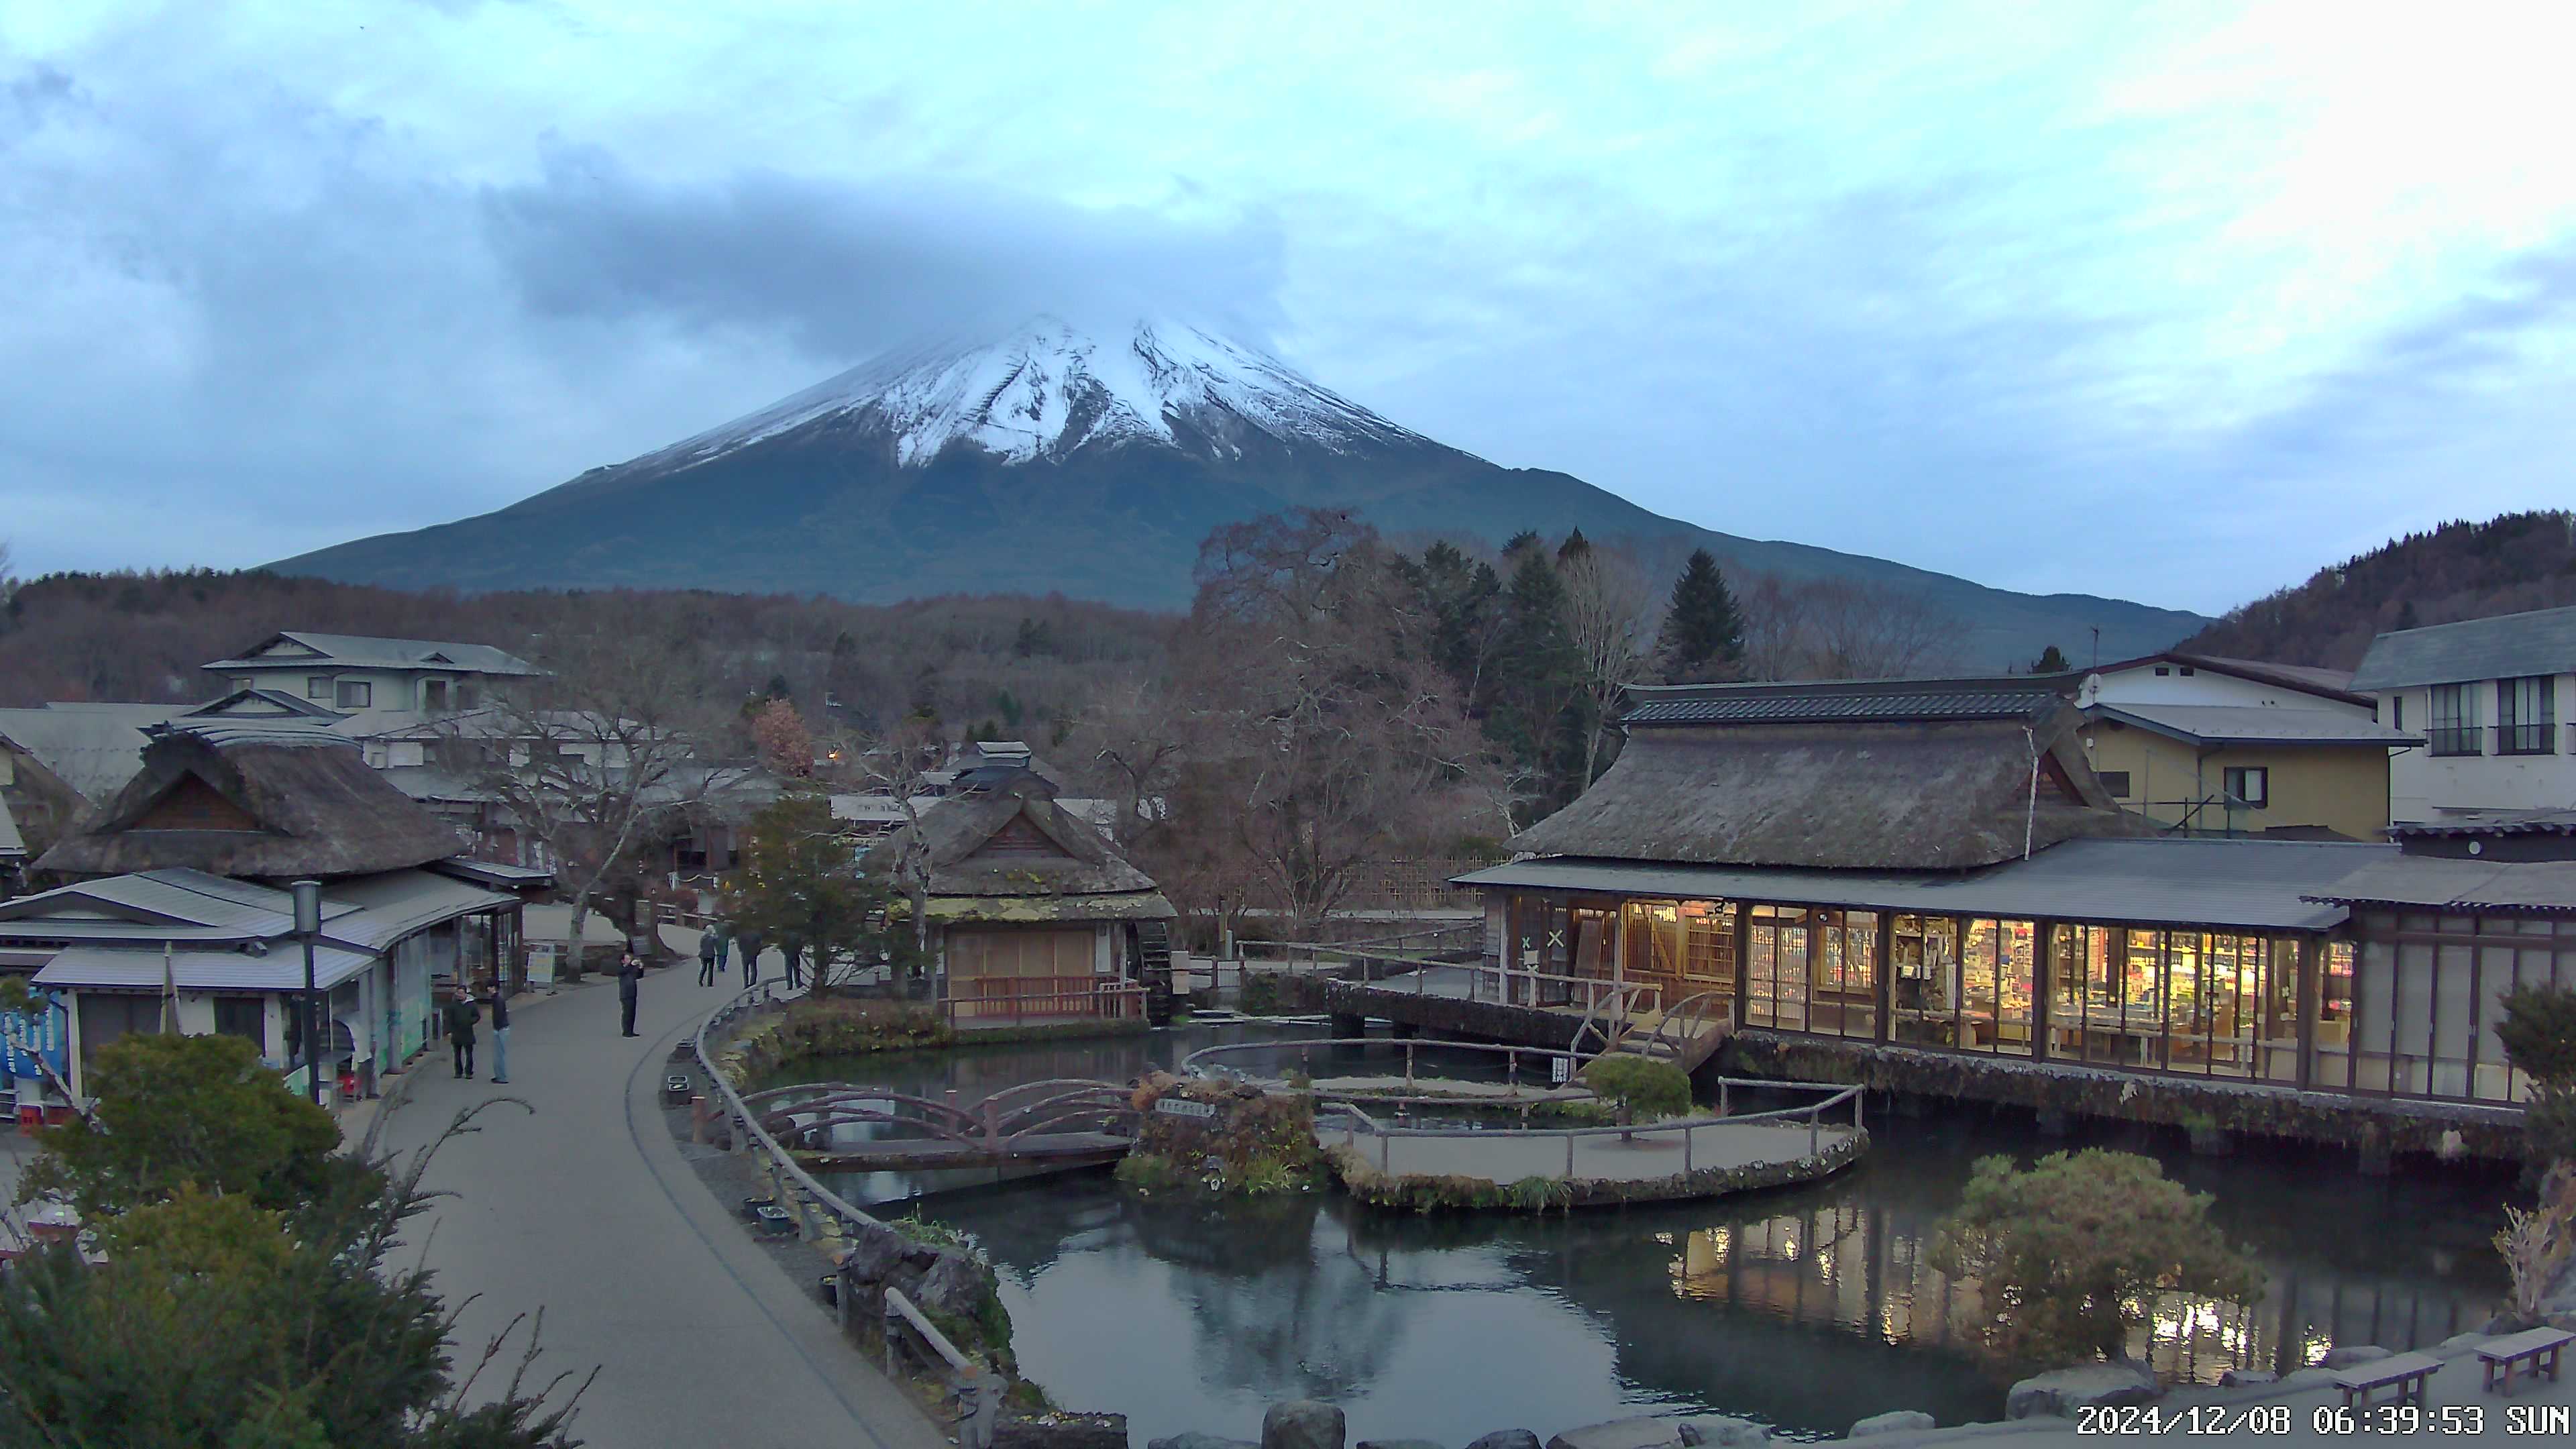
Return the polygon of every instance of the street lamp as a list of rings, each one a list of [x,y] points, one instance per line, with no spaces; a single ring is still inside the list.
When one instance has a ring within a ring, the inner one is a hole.
[[[317,880],[305,879],[291,882],[295,931],[303,943],[304,987],[301,1009],[302,1034],[311,1101],[318,1106],[322,1101],[320,1071],[321,1058],[316,995],[315,941],[320,931],[322,884]]]

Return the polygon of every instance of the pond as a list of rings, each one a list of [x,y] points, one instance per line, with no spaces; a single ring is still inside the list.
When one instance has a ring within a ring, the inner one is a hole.
[[[1344,1406],[1355,1438],[1420,1437],[1454,1445],[1496,1428],[1558,1429],[1637,1413],[1714,1412],[1759,1419],[1794,1437],[1838,1436],[1857,1418],[1895,1408],[1928,1410],[1943,1424],[1998,1418],[2015,1368],[1991,1363],[1972,1347],[1977,1291],[1928,1267],[1932,1238],[1978,1157],[2098,1145],[2154,1154],[2178,1180],[2218,1198],[2212,1218],[2257,1252],[2271,1280],[2258,1305],[2167,1302],[2139,1346],[2169,1378],[2212,1380],[2228,1366],[2296,1368],[2335,1344],[2424,1345],[2483,1324],[2506,1286],[2490,1246],[2512,1173],[2480,1166],[2358,1176],[2351,1154],[2261,1144],[2234,1158],[2191,1158],[2172,1132],[2106,1125],[2059,1140],[2039,1137],[2028,1114],[1935,1104],[1918,1116],[1873,1112],[1874,1149],[1861,1166],[1817,1185],[1695,1204],[1590,1210],[1567,1216],[1393,1215],[1361,1209],[1333,1190],[1257,1204],[1134,1199],[1100,1170],[993,1184],[993,1173],[849,1174],[833,1185],[862,1203],[922,1199],[924,1213],[974,1234],[998,1268],[1023,1370],[1068,1407],[1127,1413],[1134,1442],[1191,1429],[1252,1439],[1268,1403],[1305,1395]],[[1056,1076],[1126,1080],[1212,1042],[1321,1034],[1317,1026],[1179,1027],[1140,1037],[811,1061],[764,1085],[839,1079],[971,1101],[1003,1086]]]

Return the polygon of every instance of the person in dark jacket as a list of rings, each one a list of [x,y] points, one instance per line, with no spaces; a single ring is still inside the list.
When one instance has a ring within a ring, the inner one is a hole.
[[[622,1027],[621,1032],[626,1038],[641,1035],[635,1030],[642,966],[640,958],[630,949],[623,955],[618,972]]]
[[[803,947],[791,944],[784,949],[785,972],[787,989],[791,992],[803,989]]]
[[[702,933],[698,951],[701,967],[699,978],[701,988],[715,985],[719,948],[719,939],[714,929],[710,927]]]
[[[763,945],[761,938],[755,933],[744,933],[739,940],[742,957],[742,984],[747,988],[758,984],[759,975],[758,957]]]
[[[460,1080],[475,1077],[474,1055],[479,1014],[470,992],[461,989],[448,1008],[447,1033],[451,1045],[454,1076]]]
[[[491,1081],[496,1084],[508,1084],[507,1064],[507,1043],[510,1026],[508,999],[505,991],[497,990],[490,997],[492,1035],[495,1048],[495,1074]]]

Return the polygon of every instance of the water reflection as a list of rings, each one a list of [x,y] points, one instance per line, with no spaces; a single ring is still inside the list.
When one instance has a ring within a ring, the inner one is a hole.
[[[1127,1412],[1137,1440],[1192,1428],[1251,1439],[1268,1402],[1303,1394],[1343,1404],[1358,1438],[1418,1437],[1453,1443],[1515,1424],[1542,1432],[1625,1414],[1690,1410],[1748,1415],[1800,1435],[1838,1435],[1856,1418],[1894,1408],[1927,1409],[1945,1424],[1998,1415],[2012,1371],[1975,1350],[1984,1307],[1975,1286],[1930,1268],[1931,1239],[1979,1156],[2095,1144],[2152,1152],[2192,1189],[2217,1194],[2213,1221],[2254,1248],[2271,1278],[2263,1302],[2245,1307],[2174,1300],[2160,1305],[2136,1346],[2170,1376],[2209,1380],[2231,1365],[2296,1368],[2335,1343],[2428,1344],[2482,1322],[2504,1287],[2487,1244],[2507,1177],[2464,1169],[2362,1180],[2343,1154],[2267,1150],[2228,1160],[2190,1159],[2145,1130],[2063,1141],[2037,1139],[2025,1118],[1960,1109],[1875,1118],[1878,1145],[1861,1168],[1812,1187],[1723,1201],[1548,1217],[1377,1215],[1328,1192],[1253,1207],[1128,1198],[1098,1172],[941,1194],[931,1211],[979,1237],[1001,1270],[1023,1366],[1067,1404]],[[1125,1078],[1212,1038],[1201,1035],[850,1062],[818,1073],[932,1095],[952,1087],[969,1096],[1048,1075]],[[893,1173],[848,1182],[878,1202],[939,1186]]]

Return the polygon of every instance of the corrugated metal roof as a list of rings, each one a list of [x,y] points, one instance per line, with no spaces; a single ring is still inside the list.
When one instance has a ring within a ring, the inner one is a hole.
[[[1654,725],[1849,722],[2018,718],[2039,713],[2064,698],[2053,687],[2012,690],[1944,690],[1936,688],[1898,688],[1880,692],[1769,693],[1644,700],[1622,717],[1624,725]]]
[[[2576,606],[2476,619],[2384,634],[2374,640],[2354,676],[2353,689],[2374,690],[2432,684],[2576,672]]]
[[[2477,811],[2428,822],[2403,822],[2390,827],[2392,833],[2399,836],[2502,836],[2528,834],[2576,834],[2576,808],[2557,807],[2545,809]]]
[[[2347,713],[2329,710],[2234,706],[2124,703],[2096,705],[2086,712],[2194,741],[2242,744],[2403,746],[2425,744],[2424,735],[2394,729]]]
[[[405,936],[448,919],[489,909],[518,905],[517,898],[415,868],[331,885],[331,897],[359,908],[326,924],[324,934],[331,939],[380,951]]]
[[[2576,862],[2499,862],[2441,857],[2400,855],[2378,861],[2317,893],[2313,899],[2340,903],[2410,905],[2469,910],[2540,910],[2576,913]]]
[[[2345,920],[2347,911],[2310,896],[2372,861],[2396,856],[2394,845],[2160,838],[2075,840],[1966,876],[1658,864],[1554,858],[1516,862],[1456,877],[1457,883],[1704,899],[1739,899],[1951,915],[2283,930],[2322,930]]]
[[[159,991],[169,979],[181,990],[248,991],[300,991],[304,988],[303,957],[300,948],[275,949],[262,956],[240,951],[181,950],[170,953],[166,979],[163,954],[158,950],[75,945],[60,952],[33,978],[36,986]],[[315,953],[315,983],[326,990],[355,976],[376,958],[371,954],[319,946]]]
[[[140,772],[143,750],[151,743],[144,730],[186,712],[188,705],[55,703],[41,708],[0,709],[0,730],[92,804],[101,804]]]
[[[287,639],[315,651],[318,657],[296,655],[272,656],[253,654],[213,661],[201,667],[206,669],[273,668],[329,663],[347,667],[433,670],[443,668],[491,674],[530,675],[541,673],[536,667],[491,645],[330,634],[283,630],[254,647],[254,651]]]
[[[292,930],[292,898],[288,893],[195,871],[175,869],[101,878],[0,903],[0,920],[24,921],[78,909],[83,903],[155,917],[164,922],[232,933],[239,936],[285,933]]]

